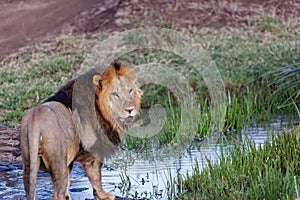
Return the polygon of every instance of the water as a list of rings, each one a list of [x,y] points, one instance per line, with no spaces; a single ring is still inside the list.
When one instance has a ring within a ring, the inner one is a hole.
[[[103,174],[103,184],[104,190],[114,192],[118,199],[167,199],[167,182],[172,178],[176,177],[178,173],[185,175],[187,172],[191,173],[194,165],[197,161],[201,170],[207,166],[206,157],[212,162],[218,162],[221,145],[225,148],[230,148],[234,142],[242,143],[249,139],[253,141],[258,145],[262,144],[266,140],[270,140],[270,132],[272,129],[276,135],[286,129],[289,129],[293,123],[289,120],[281,116],[273,118],[269,123],[259,123],[253,122],[243,129],[241,134],[234,133],[226,137],[219,137],[217,143],[213,144],[202,142],[194,142],[187,151],[179,157],[175,158],[169,158],[168,155],[161,155],[161,158],[152,159],[146,158],[136,159],[134,154],[125,161],[131,165],[115,167],[120,163],[111,160],[106,163],[102,170]],[[0,199],[25,199],[25,196],[22,179],[22,167],[19,163],[14,165],[0,165]],[[82,200],[93,199],[91,186],[80,164],[76,163],[74,166],[71,176],[70,192],[72,199],[78,199]],[[37,182],[37,199],[51,199],[52,195],[52,187],[49,174],[39,170]]]

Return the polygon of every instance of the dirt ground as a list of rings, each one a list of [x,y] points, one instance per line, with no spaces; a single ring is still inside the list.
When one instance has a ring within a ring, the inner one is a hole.
[[[180,30],[194,27],[198,28],[207,27],[215,28],[246,27],[252,27],[256,22],[257,16],[271,15],[282,20],[289,18],[296,24],[300,24],[300,0],[267,0],[263,1],[259,0],[193,0],[189,1],[167,0],[74,0],[2,0],[0,4],[0,62],[19,50],[22,47],[55,37],[61,34],[83,34],[88,35],[99,31],[110,32],[119,31],[148,25],[166,27]],[[20,161],[17,137],[18,138],[19,130],[13,129],[0,129],[0,162],[16,162]]]
[[[88,34],[100,31],[111,32],[149,25],[161,26],[178,29],[194,27],[215,27],[213,28],[250,26],[254,23],[255,16],[267,14],[284,19],[288,16],[299,21],[300,11],[300,0],[267,0],[263,1],[259,0],[206,0],[202,1],[198,0],[185,1],[171,0],[74,0],[2,0],[0,7],[0,61],[6,56],[31,43],[64,33],[79,34],[83,33]]]

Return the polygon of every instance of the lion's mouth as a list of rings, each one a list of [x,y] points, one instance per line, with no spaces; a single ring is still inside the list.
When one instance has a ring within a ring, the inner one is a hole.
[[[134,117],[133,116],[129,116],[125,118],[120,118],[120,122],[127,125],[128,124],[132,124],[134,120]]]

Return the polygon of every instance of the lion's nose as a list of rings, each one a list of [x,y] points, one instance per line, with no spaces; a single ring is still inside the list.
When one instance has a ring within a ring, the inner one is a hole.
[[[124,110],[130,114],[132,114],[133,110],[134,112],[134,107],[131,107],[127,108]]]

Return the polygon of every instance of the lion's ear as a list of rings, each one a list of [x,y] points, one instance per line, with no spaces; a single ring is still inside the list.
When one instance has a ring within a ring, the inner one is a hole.
[[[117,60],[115,60],[112,65],[113,65],[117,72],[118,71],[119,71],[121,67],[122,64],[120,64],[122,63]]]
[[[100,87],[102,87],[101,82],[101,76],[99,75],[94,75],[93,78],[93,82],[94,86],[102,88]]]

